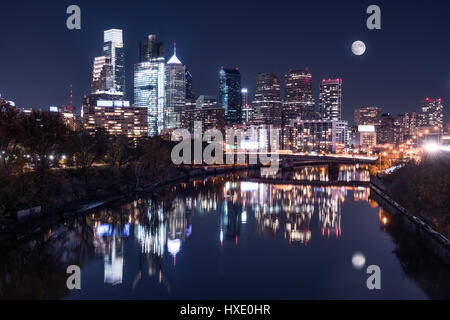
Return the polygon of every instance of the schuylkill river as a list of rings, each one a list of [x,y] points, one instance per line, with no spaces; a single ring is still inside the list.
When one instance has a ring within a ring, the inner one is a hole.
[[[193,181],[161,189],[151,196],[141,196],[119,203],[113,203],[57,225],[29,242],[0,250],[0,298],[64,299],[450,299],[450,272],[447,266],[430,256],[417,241],[415,235],[406,232],[399,217],[383,210],[372,197],[368,184],[346,185],[343,181],[369,181],[369,175],[365,167],[341,166],[331,179],[327,167],[310,167],[280,174],[265,181],[258,172],[245,172]],[[81,269],[81,290],[68,291],[66,270],[69,265],[78,265]],[[372,264],[381,268],[381,290],[368,290],[366,283],[368,276],[366,270]],[[351,259],[356,252],[365,256],[365,267],[356,269]],[[341,182],[332,186],[330,180]]]

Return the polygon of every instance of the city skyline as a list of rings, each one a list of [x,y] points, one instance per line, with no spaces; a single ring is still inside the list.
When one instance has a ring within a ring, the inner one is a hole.
[[[448,69],[448,59],[444,58],[450,44],[433,40],[442,38],[445,28],[437,28],[440,24],[444,27],[446,3],[423,7],[418,4],[408,4],[409,10],[402,10],[401,5],[380,2],[383,12],[383,30],[371,32],[365,28],[365,3],[342,4],[347,10],[341,10],[340,18],[327,14],[317,22],[311,21],[298,12],[298,40],[306,36],[305,42],[287,39],[294,31],[285,28],[286,22],[281,21],[279,11],[275,10],[272,24],[256,21],[256,15],[241,9],[250,5],[245,3],[235,12],[231,8],[218,10],[217,4],[210,4],[209,9],[217,9],[216,14],[232,17],[246,14],[248,21],[229,26],[228,32],[219,41],[209,38],[199,41],[205,32],[189,19],[183,18],[174,24],[175,17],[163,14],[147,26],[144,21],[131,21],[131,17],[139,15],[138,10],[126,11],[121,18],[116,11],[121,7],[113,4],[114,10],[103,6],[101,1],[94,6],[81,1],[79,5],[83,11],[82,30],[69,32],[58,19],[65,22],[63,4],[36,9],[37,16],[45,9],[43,16],[47,18],[40,29],[32,31],[35,37],[27,38],[27,45],[35,44],[36,51],[44,44],[48,54],[41,57],[42,63],[37,64],[24,60],[25,68],[14,68],[14,63],[7,63],[12,53],[6,52],[0,62],[0,67],[4,76],[0,81],[0,93],[23,107],[46,108],[51,105],[61,105],[69,103],[69,85],[73,83],[73,95],[74,105],[79,113],[83,96],[89,93],[93,58],[99,55],[99,38],[104,31],[112,28],[123,29],[125,50],[125,61],[127,92],[126,99],[132,100],[133,67],[139,60],[139,41],[149,34],[157,34],[159,40],[169,46],[174,42],[180,43],[177,54],[193,74],[193,87],[196,95],[216,95],[217,74],[223,64],[226,68],[238,67],[242,76],[242,87],[249,88],[249,101],[253,100],[257,73],[273,72],[279,76],[284,97],[283,75],[291,68],[296,69],[309,68],[313,75],[313,96],[318,108],[319,84],[323,78],[344,78],[343,93],[342,118],[350,120],[355,109],[375,105],[394,115],[412,110],[418,110],[425,97],[443,98],[444,107],[449,100],[450,77]],[[401,41],[394,41],[398,27],[406,26],[407,18],[419,15],[423,11],[424,20],[408,25],[412,35],[418,30],[425,34],[435,50],[429,50],[414,38],[403,37]],[[23,51],[19,49],[23,44],[17,42],[23,31],[2,25],[2,29],[9,33],[2,40],[7,47],[18,47],[14,52],[14,61],[20,61]],[[365,41],[368,49],[364,56],[356,57],[350,53],[351,42],[360,39]],[[304,8],[314,16],[320,6],[312,4],[288,4],[294,8]],[[319,29],[306,34],[300,26],[308,21],[310,28],[320,25]],[[195,9],[199,9],[196,2],[185,14],[193,20],[196,16]],[[266,38],[278,44],[268,48],[260,35],[268,31]],[[207,24],[210,19],[202,5],[199,14]],[[268,6],[262,2],[257,10],[268,16]],[[17,5],[4,4],[5,9],[15,11],[19,9]],[[426,10],[432,10],[434,14],[431,26]],[[56,28],[44,37],[39,37],[40,32],[48,32],[47,28]],[[210,32],[225,33],[213,24]],[[194,27],[191,32],[184,31],[183,24]],[[334,24],[343,27],[331,30],[326,28]],[[165,4],[152,4],[159,8],[164,12]],[[336,4],[326,3],[329,12]],[[353,16],[348,22],[343,18],[346,14]],[[165,59],[169,58],[172,50],[166,50]],[[47,81],[38,81],[41,76],[46,75]],[[97,14],[98,21],[93,23],[92,16]],[[46,41],[39,45],[34,38]],[[444,124],[448,122],[448,116],[445,112]],[[109,10],[113,10],[113,16],[108,16]],[[61,30],[57,30],[57,24],[62,24]],[[256,22],[252,28],[249,21]],[[1,24],[9,22],[7,17]],[[391,89],[394,82],[396,91]],[[237,32],[240,27],[243,35]]]

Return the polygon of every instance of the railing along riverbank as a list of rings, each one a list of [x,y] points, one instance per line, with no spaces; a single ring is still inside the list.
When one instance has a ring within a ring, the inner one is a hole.
[[[412,232],[418,235],[423,244],[436,256],[446,263],[448,265],[450,265],[450,241],[443,235],[435,230],[421,218],[411,214],[403,207],[389,196],[383,183],[377,176],[371,176],[370,182],[371,190],[374,192],[370,194],[380,206],[392,214],[396,214],[401,216],[408,231]]]

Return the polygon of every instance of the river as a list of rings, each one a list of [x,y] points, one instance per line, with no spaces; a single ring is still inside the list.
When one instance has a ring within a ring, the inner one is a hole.
[[[202,179],[160,189],[150,196],[141,196],[110,204],[54,226],[34,239],[0,250],[0,298],[55,299],[450,299],[450,269],[431,256],[416,240],[414,235],[406,232],[398,218],[379,207],[376,201],[371,198],[369,185],[360,184],[369,181],[368,168],[357,166],[340,166],[336,172],[330,173],[327,167],[299,168],[292,172],[271,177],[261,177],[258,172],[246,172]],[[81,290],[71,290],[66,287],[68,265],[78,265],[81,271]],[[369,290],[366,283],[370,275],[365,271],[374,264],[380,268],[381,290]],[[351,261],[355,254],[365,259],[359,267]],[[360,182],[357,186],[344,183],[350,181]],[[333,181],[341,183],[333,187]]]

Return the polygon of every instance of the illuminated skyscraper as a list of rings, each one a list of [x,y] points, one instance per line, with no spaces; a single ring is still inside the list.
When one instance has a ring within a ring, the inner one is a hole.
[[[176,45],[174,45],[174,54],[167,63],[165,72],[166,82],[165,88],[166,102],[166,118],[165,129],[175,129],[181,127],[181,113],[185,107],[186,93],[186,68],[176,56]]]
[[[321,118],[324,120],[341,120],[342,104],[342,79],[338,78],[339,79],[323,79],[320,88],[320,103],[319,101]]]
[[[164,57],[164,46],[162,42],[157,42],[156,37],[156,35],[152,34],[147,36],[149,37],[148,38],[147,43],[140,43],[140,49],[139,54],[140,58],[139,62],[144,62],[149,61],[153,59]]]
[[[312,119],[314,112],[314,100],[312,94],[312,73],[308,71],[308,67],[303,70],[290,70],[285,76],[285,95],[282,112],[282,122],[284,126],[290,124],[291,120],[301,117],[303,119]]]
[[[443,106],[441,98],[435,99],[426,98],[422,105],[421,111],[420,122],[420,127],[437,127],[441,132],[443,129]]]
[[[267,124],[272,124],[277,126],[281,126],[281,114],[282,108],[280,92],[280,80],[278,76],[273,73],[261,73],[257,75],[255,96],[253,102],[253,108],[254,112],[253,121],[254,125]]]
[[[98,91],[107,91],[114,87],[113,67],[111,63],[109,58],[104,56],[100,56],[95,58],[92,72],[91,93],[94,93]]]
[[[244,124],[248,124],[252,121],[253,115],[253,110],[249,103],[248,98],[248,90],[247,88],[243,88],[241,89],[242,99],[242,123]]]
[[[134,103],[136,107],[146,107],[148,110],[148,135],[151,137],[162,134],[166,121],[165,94],[165,61],[164,57],[160,55],[162,52],[162,43],[155,43],[157,36],[149,35],[149,44],[141,45],[140,50],[141,59],[150,59],[136,63],[134,70]]]
[[[225,108],[226,121],[228,125],[233,125],[242,123],[242,107],[241,84],[241,76],[239,71],[236,67],[236,69],[221,69],[219,73],[219,77],[218,94],[217,100],[218,106]]]
[[[117,91],[125,94],[126,90],[125,85],[125,71],[124,62],[125,64],[124,52],[123,35],[122,30],[116,29],[111,29],[104,32],[103,56],[109,59],[109,63],[111,64],[112,68],[112,73],[113,77],[112,82],[113,88],[107,86],[107,90],[113,89]]]

